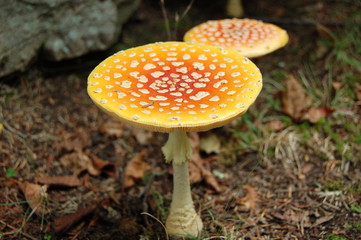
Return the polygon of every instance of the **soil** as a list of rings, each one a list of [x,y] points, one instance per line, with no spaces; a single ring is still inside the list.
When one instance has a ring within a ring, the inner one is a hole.
[[[0,88],[1,107],[0,115],[0,239],[164,239],[169,239],[163,227],[170,204],[172,187],[172,170],[170,165],[165,163],[160,149],[168,138],[166,134],[138,130],[117,121],[100,110],[90,100],[86,92],[87,74],[105,57],[118,50],[157,41],[167,40],[167,35],[159,1],[144,0],[135,14],[124,29],[119,43],[109,50],[66,62],[52,63],[38,59],[27,72],[15,74],[1,81]],[[219,152],[207,152],[203,149],[197,150],[201,164],[193,169],[192,194],[205,226],[204,233],[199,239],[361,239],[361,160],[348,161],[345,168],[342,156],[328,155],[328,136],[320,133],[309,142],[303,140],[295,129],[301,122],[293,121],[288,128],[280,128],[272,133],[263,134],[263,139],[252,140],[248,145],[234,133],[251,131],[248,123],[240,119],[224,127],[212,130],[206,133],[192,134],[193,144],[199,149],[200,139],[215,135],[222,146]],[[275,68],[282,73],[295,74],[305,63],[314,64],[318,72],[323,72],[326,58],[313,59],[315,49],[319,47],[317,40],[325,38],[319,24],[332,30],[344,26],[347,16],[361,7],[358,3],[351,1],[343,3],[335,1],[259,1],[245,2],[246,17],[262,19],[279,25],[287,30],[290,36],[290,43],[284,48],[254,61],[264,74],[266,80],[276,76]],[[208,1],[195,1],[188,14],[180,21],[177,31],[171,34],[173,40],[180,40],[186,30],[209,19],[226,18],[223,0],[210,5]],[[173,19],[175,13],[181,14],[187,7],[187,1],[165,1],[169,17]],[[267,101],[267,90],[261,96],[250,110],[250,116],[257,115]],[[140,167],[133,176],[127,168],[133,160]],[[360,146],[351,144],[356,157],[360,157]],[[251,116],[253,127],[264,124]],[[281,115],[280,109],[271,109],[267,113]],[[279,92],[271,92],[273,99],[279,99]],[[360,111],[355,111],[359,120],[361,116]],[[50,176],[64,176],[60,180]],[[172,20],[170,29],[175,29]],[[342,131],[341,126],[333,131]],[[326,150],[318,149],[322,145]]]

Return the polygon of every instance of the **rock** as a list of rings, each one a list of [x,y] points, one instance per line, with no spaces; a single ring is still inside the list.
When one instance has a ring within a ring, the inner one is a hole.
[[[49,60],[56,61],[78,57],[90,52],[106,49],[115,43],[121,31],[122,25],[131,15],[139,4],[140,0],[0,0],[0,77],[7,75],[15,71],[24,70],[32,60],[36,58],[40,52]]]

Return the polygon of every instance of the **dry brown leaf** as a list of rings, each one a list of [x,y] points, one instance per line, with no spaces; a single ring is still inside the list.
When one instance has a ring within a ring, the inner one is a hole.
[[[333,86],[334,90],[338,90],[342,88],[344,84],[340,82],[334,81],[332,83],[332,88]]]
[[[282,111],[293,119],[297,121],[300,120],[307,105],[309,101],[309,98],[305,93],[300,83],[296,80],[294,76],[290,75],[289,74],[289,78],[286,82],[286,89],[282,94]]]
[[[328,214],[322,217],[318,218],[317,219],[313,225],[312,226],[314,227],[329,221],[333,219],[335,215],[333,214]]]
[[[194,160],[190,160],[192,161],[189,161],[189,179],[191,183],[197,183],[201,181],[202,181],[203,177],[202,176],[202,171],[201,169]]]
[[[314,167],[314,165],[310,163],[305,164],[302,168],[301,171],[303,174],[308,174]]]
[[[282,94],[282,111],[293,119],[297,121],[301,120],[308,121],[312,123],[316,123],[320,121],[324,117],[326,117],[334,111],[332,108],[324,107],[307,107],[307,105],[310,101],[310,98],[306,94],[303,89],[300,83],[291,75],[286,83],[286,90]]]
[[[93,167],[97,170],[102,173],[104,173],[108,176],[113,177],[118,177],[118,172],[117,172],[115,164],[110,162],[107,162],[101,159],[95,155],[91,153],[90,157],[92,161]]]
[[[307,227],[311,227],[312,225],[310,221],[309,212],[307,211],[297,211],[297,212],[290,209],[287,209],[284,213],[280,214],[282,213],[273,212],[270,214],[274,217],[284,221],[288,223],[288,224],[297,225],[302,224],[302,226]]]
[[[237,202],[242,205],[243,205],[246,210],[250,210],[252,212],[256,210],[258,202],[259,202],[258,193],[253,187],[247,185],[243,187],[243,189],[246,193],[246,195],[244,197],[240,198],[237,199]]]
[[[202,165],[199,153],[199,135],[196,133],[189,133],[189,138],[191,143],[192,149],[192,157],[190,161],[189,162],[189,179],[191,183],[196,183],[202,181],[203,178],[201,169],[204,168],[200,165]]]
[[[310,107],[310,108],[306,110],[306,111],[302,117],[302,120],[306,120],[314,124],[319,122],[322,118],[326,117],[331,114],[334,110],[333,108],[325,107]]]
[[[221,143],[219,138],[214,134],[209,134],[200,138],[200,150],[202,150],[206,152],[207,154],[216,153],[218,153],[217,154],[221,152]]]
[[[150,143],[153,136],[153,132],[151,131],[146,130],[138,128],[134,128],[132,132],[136,139],[138,143],[142,145],[146,145]]]
[[[59,233],[67,231],[67,230],[73,226],[78,223],[90,214],[93,213],[96,208],[96,205],[92,205],[86,208],[82,209],[81,209],[76,212],[72,214],[66,215],[55,219],[54,224],[54,229],[56,233]]]
[[[208,170],[204,167],[204,162],[203,162],[199,153],[199,137],[197,133],[190,133],[189,135],[193,151],[192,158],[189,164],[189,168],[190,182],[192,183],[199,182],[203,180],[217,192],[221,192],[222,190],[217,180],[213,174]]]
[[[208,170],[204,168],[202,161],[199,157],[198,159],[193,158],[189,163],[189,178],[191,183],[195,183],[200,182],[203,180],[217,192],[221,192],[223,190],[222,189],[217,180],[215,176]]]
[[[285,128],[285,127],[284,123],[280,120],[272,120],[264,124],[265,128],[269,130],[275,131],[279,131]]]
[[[143,151],[139,153],[129,162],[128,163],[125,169],[124,178],[124,182],[123,184],[124,188],[128,188],[134,185],[136,180],[141,179],[144,175],[146,169],[148,165],[143,159],[146,153],[144,149]]]
[[[197,153],[198,152],[199,154],[200,139],[198,133],[194,132],[190,132],[188,135],[192,148],[193,151]]]
[[[23,183],[19,183],[19,186],[24,195],[26,200],[29,205],[38,216],[43,216],[43,215],[48,213],[47,209],[45,207],[45,202],[47,199],[47,187],[36,184],[25,182]]]
[[[84,171],[88,171],[91,175],[97,176],[101,173],[98,169],[94,168],[92,161],[89,157],[88,155],[81,151],[77,151],[79,152],[75,152],[68,154],[65,155],[60,158],[60,162],[63,166],[72,171],[76,175],[78,175]]]
[[[61,144],[62,148],[68,151],[75,151],[73,150],[79,151],[90,145],[91,142],[90,137],[89,131],[83,128],[78,128],[75,132],[71,133],[66,132],[62,132],[61,137],[62,135],[62,140]]]
[[[208,170],[204,168],[202,170],[202,174],[204,179],[206,183],[210,186],[217,192],[221,192],[222,190],[222,189],[217,180],[215,176]]]
[[[36,180],[39,182],[46,185],[51,186],[71,187],[75,187],[83,185],[82,184],[79,178],[73,175],[69,175],[65,176],[41,176]]]
[[[115,165],[113,163],[107,162],[92,154],[89,155],[81,151],[77,151],[63,156],[60,158],[60,162],[62,165],[70,170],[72,170],[75,175],[78,175],[86,170],[90,175],[97,176],[103,173],[109,176],[113,177],[117,177],[117,173]]]
[[[118,120],[114,118],[110,118],[110,119],[103,123],[99,128],[99,132],[100,132],[105,135],[112,137],[119,138],[123,136],[124,129],[124,125]]]

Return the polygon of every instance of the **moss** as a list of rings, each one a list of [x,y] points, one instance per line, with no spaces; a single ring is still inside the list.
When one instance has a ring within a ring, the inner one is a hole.
[[[346,191],[353,194],[361,194],[361,183],[359,183],[355,186],[350,186],[343,183],[342,180],[337,180],[335,181],[329,182],[325,182],[324,185],[324,189],[328,191]]]
[[[324,183],[325,187],[326,190],[331,191],[341,191],[346,190],[346,186],[342,183],[339,181],[335,181],[333,182],[326,182]]]
[[[331,234],[327,235],[327,237],[323,240],[349,240],[345,237],[332,234]]]
[[[353,229],[359,231],[361,231],[361,223],[355,223],[351,224],[347,226],[347,230]]]

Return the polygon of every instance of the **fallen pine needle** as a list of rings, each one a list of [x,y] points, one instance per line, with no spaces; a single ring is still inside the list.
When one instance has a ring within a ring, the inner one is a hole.
[[[2,235],[9,235],[13,233],[16,234],[21,234],[28,238],[32,239],[33,240],[39,240],[39,239],[34,237],[31,235],[21,231],[20,229],[16,229],[16,227],[14,227],[7,223],[1,220],[0,219],[0,223],[3,224],[8,227],[12,229],[13,231],[14,232],[2,233]]]
[[[227,239],[227,237],[221,236],[213,236],[208,238],[202,239],[205,240],[218,239]]]

